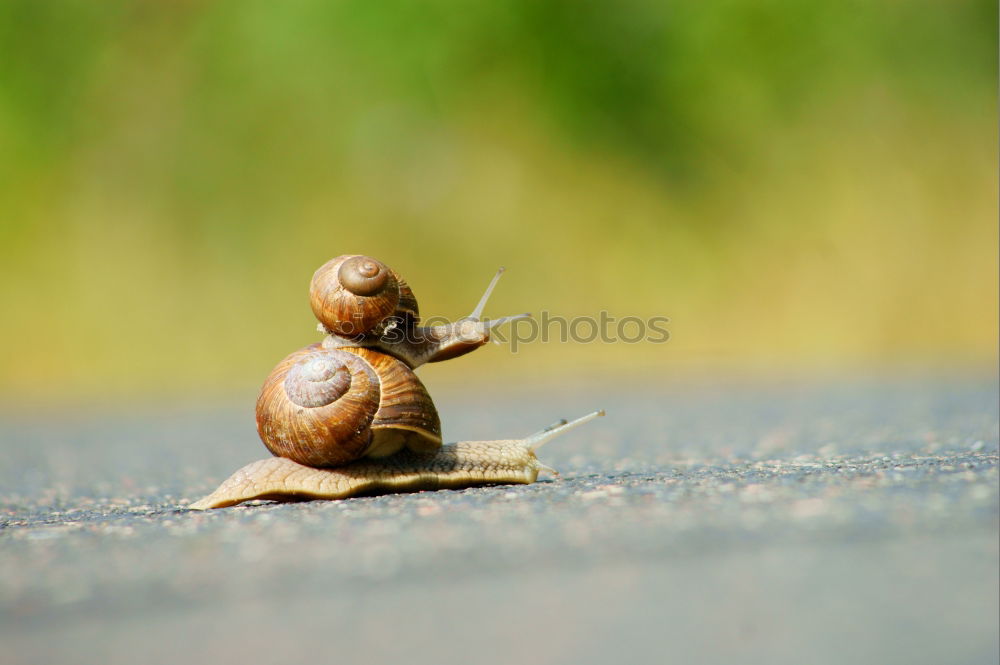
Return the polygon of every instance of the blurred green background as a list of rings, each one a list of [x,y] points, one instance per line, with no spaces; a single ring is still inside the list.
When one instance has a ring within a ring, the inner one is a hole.
[[[317,338],[306,295],[312,271],[331,256],[357,251],[384,259],[413,285],[425,315],[459,316],[469,311],[498,264],[509,269],[486,313],[550,312],[554,315],[670,316],[668,344],[529,344],[516,354],[496,347],[422,372],[439,386],[489,378],[510,387],[541,370],[554,379],[616,371],[678,377],[693,372],[811,372],[949,368],[991,370],[997,359],[997,12],[994,0],[652,2],[324,0],[202,2],[7,0],[0,5],[0,393],[8,404],[253,394],[277,359]]]

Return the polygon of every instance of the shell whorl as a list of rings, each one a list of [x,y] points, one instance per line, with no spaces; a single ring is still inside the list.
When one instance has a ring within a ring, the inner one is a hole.
[[[291,401],[300,406],[312,408],[327,405],[344,395],[351,386],[351,374],[347,366],[332,354],[317,352],[313,352],[302,357],[293,365],[286,375],[283,383],[286,394]]]
[[[262,441],[273,454],[316,468],[338,466],[365,456],[388,454],[404,446],[417,450],[430,450],[441,446],[440,420],[426,388],[405,364],[389,356],[362,348],[326,349],[317,343],[291,354],[278,364],[266,380],[257,403],[257,426]]]
[[[344,337],[356,337],[368,334],[380,323],[386,320],[400,309],[403,313],[416,308],[412,292],[401,281],[396,273],[380,262],[370,257],[357,255],[342,255],[327,262],[315,272],[310,285],[310,304],[316,317],[329,331]]]
[[[363,256],[355,256],[343,261],[338,269],[338,279],[345,289],[358,296],[371,296],[380,292],[386,287],[390,274],[389,269],[381,263],[369,257]]]

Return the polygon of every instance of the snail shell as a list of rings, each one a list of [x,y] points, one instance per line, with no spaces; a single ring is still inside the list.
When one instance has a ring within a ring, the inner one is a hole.
[[[342,337],[353,338],[379,332],[380,325],[384,327],[391,319],[417,321],[419,317],[417,302],[413,292],[397,273],[378,260],[363,255],[342,255],[328,261],[315,272],[310,285],[310,305],[315,315],[327,330]]]
[[[333,467],[365,457],[380,457],[393,454],[404,446],[418,452],[433,451],[441,446],[440,419],[426,388],[406,364],[388,355],[364,348],[324,348],[318,343],[292,353],[279,363],[265,381],[257,402],[256,415],[258,432],[265,445],[273,454],[312,467]]]

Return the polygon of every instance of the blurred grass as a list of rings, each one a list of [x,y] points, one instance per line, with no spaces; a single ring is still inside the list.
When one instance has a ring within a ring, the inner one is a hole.
[[[715,3],[508,1],[478,5],[446,0],[251,2],[4,2],[0,10],[0,291],[4,310],[0,351],[0,393],[7,399],[52,402],[253,391],[279,357],[317,338],[305,295],[312,271],[332,255],[362,251],[388,262],[414,286],[424,314],[457,317],[469,310],[497,265],[510,268],[487,312],[547,311],[560,315],[671,316],[671,342],[663,345],[529,345],[515,356],[496,348],[425,372],[443,383],[463,383],[471,376],[577,375],[607,372],[752,368],[771,371],[927,366],[988,367],[997,360],[997,19],[995,3],[969,0],[849,3],[731,0]]]

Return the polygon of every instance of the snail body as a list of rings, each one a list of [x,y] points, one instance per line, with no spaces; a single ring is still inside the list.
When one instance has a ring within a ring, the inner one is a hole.
[[[368,256],[340,255],[317,269],[310,284],[310,303],[325,339],[288,355],[267,376],[256,405],[257,430],[265,446],[276,457],[244,466],[212,493],[189,507],[195,509],[222,507],[253,499],[344,498],[362,493],[463,487],[485,484],[534,482],[540,470],[549,469],[537,461],[533,450],[559,432],[603,414],[598,412],[520,440],[465,442],[442,445],[440,420],[430,395],[413,370],[424,363],[441,361],[464,355],[490,341],[490,328],[529,314],[484,321],[479,317],[503,270],[499,270],[471,314],[451,324],[420,326],[417,300],[407,283],[386,265]]]

